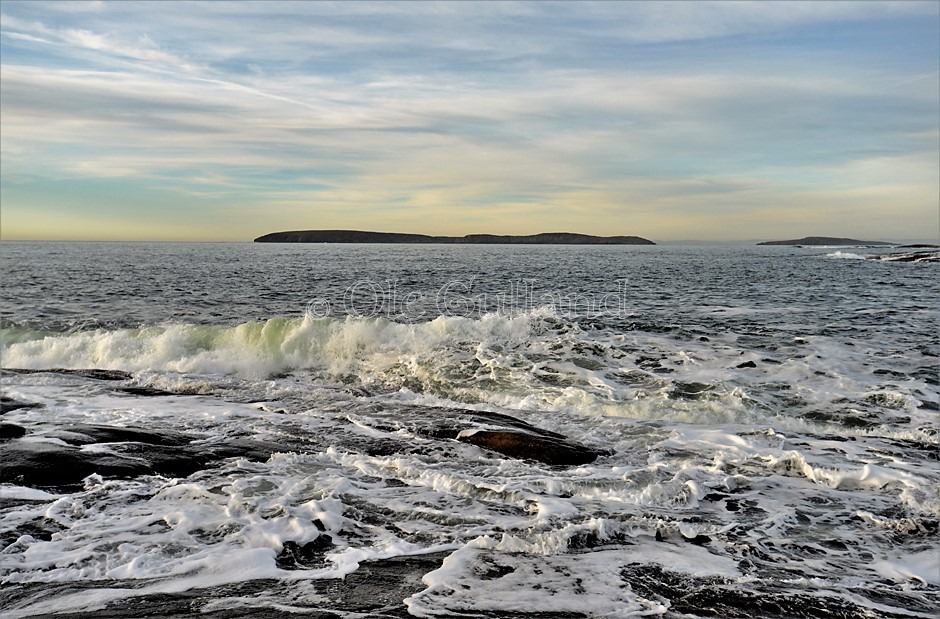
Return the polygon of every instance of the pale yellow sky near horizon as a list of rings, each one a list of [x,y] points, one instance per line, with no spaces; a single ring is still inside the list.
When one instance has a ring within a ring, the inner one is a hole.
[[[904,241],[940,238],[940,4],[911,2],[759,3],[442,3],[431,13],[404,4],[341,5],[202,3],[183,13],[135,3],[52,4],[4,1],[0,26],[0,240],[246,241],[270,232],[301,229],[344,229],[449,235],[556,232],[639,236],[656,241],[732,241],[782,239],[816,235]]]

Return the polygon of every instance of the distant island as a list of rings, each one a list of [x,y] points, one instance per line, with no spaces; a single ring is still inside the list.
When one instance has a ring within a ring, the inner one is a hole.
[[[583,234],[559,232],[517,236],[511,235],[472,234],[460,237],[423,235],[419,234],[375,232],[348,230],[306,230],[269,233],[253,240],[257,243],[386,243],[409,244],[515,244],[538,245],[556,244],[567,245],[656,245],[651,240],[635,236],[617,236],[603,237]]]
[[[770,241],[756,243],[759,245],[806,246],[887,246],[894,245],[893,243],[878,241],[868,241],[845,238],[812,236],[794,240]]]

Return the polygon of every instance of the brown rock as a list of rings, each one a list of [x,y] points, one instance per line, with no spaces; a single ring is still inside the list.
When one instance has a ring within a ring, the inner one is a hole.
[[[491,450],[513,458],[538,461],[547,464],[568,466],[586,464],[593,461],[603,453],[562,438],[547,437],[514,430],[478,430],[471,433],[461,434],[457,440]]]

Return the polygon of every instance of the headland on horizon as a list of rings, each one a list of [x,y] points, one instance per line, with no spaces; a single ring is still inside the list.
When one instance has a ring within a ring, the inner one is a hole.
[[[396,233],[347,230],[305,230],[268,233],[253,240],[257,243],[387,243],[410,244],[550,244],[577,245],[656,245],[653,241],[637,236],[613,236],[605,237],[583,234],[563,232],[542,233],[531,235],[509,235],[471,234],[460,237],[450,236],[437,236],[407,233]]]

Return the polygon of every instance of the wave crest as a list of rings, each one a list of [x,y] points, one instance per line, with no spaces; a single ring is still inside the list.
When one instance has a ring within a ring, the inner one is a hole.
[[[72,333],[57,333],[9,328],[2,329],[3,367],[38,368],[98,368],[131,371],[162,371],[205,374],[234,374],[247,378],[258,378],[299,369],[321,369],[336,375],[353,370],[362,362],[382,358],[404,362],[417,356],[425,357],[440,349],[464,342],[484,343],[496,341],[515,346],[527,340],[534,319],[545,313],[534,313],[517,317],[487,315],[479,319],[440,316],[429,322],[413,324],[396,323],[382,318],[280,318],[242,323],[234,326],[173,324],[135,329],[95,330]]]

